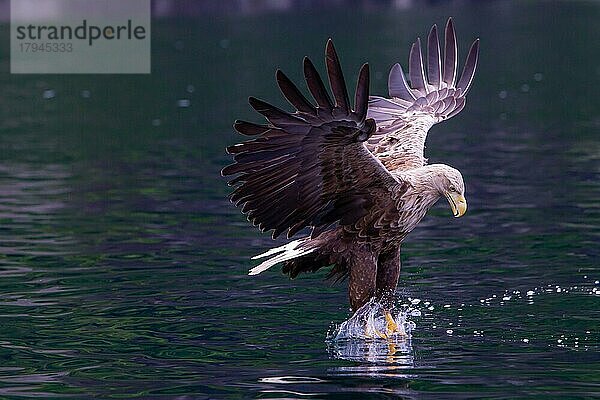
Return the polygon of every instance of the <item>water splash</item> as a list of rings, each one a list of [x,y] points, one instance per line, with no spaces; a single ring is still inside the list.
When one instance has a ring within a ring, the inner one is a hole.
[[[385,309],[382,304],[373,299],[366,304],[347,320],[330,330],[327,337],[328,352],[334,358],[362,362],[404,365],[412,365],[413,361],[411,335],[416,326],[414,322],[407,317],[419,315],[409,304],[403,304],[400,310],[389,310],[398,326],[398,331],[393,333],[387,331],[385,315]]]
[[[383,305],[374,299],[372,299],[352,315],[349,319],[345,321],[328,333],[328,341],[332,341],[348,339],[373,339],[380,338],[381,333],[386,333],[386,322]],[[402,310],[389,310],[398,326],[398,331],[390,335],[406,338],[410,338],[412,330],[416,327],[415,323],[407,319],[408,316],[413,315],[413,311],[408,305],[404,305]]]

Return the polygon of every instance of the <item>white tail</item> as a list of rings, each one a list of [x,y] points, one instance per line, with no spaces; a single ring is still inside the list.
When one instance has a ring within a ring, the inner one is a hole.
[[[279,247],[271,249],[266,252],[256,256],[252,257],[252,259],[258,259],[273,256],[273,257],[263,262],[250,270],[248,275],[256,275],[281,262],[287,261],[310,253],[316,250],[318,247],[313,247],[301,246],[310,239],[306,238],[303,238],[291,242]]]

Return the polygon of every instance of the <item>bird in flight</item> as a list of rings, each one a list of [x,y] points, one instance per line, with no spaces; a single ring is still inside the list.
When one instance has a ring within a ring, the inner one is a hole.
[[[400,330],[389,311],[400,274],[400,244],[440,198],[446,197],[454,217],[462,217],[467,208],[463,178],[459,170],[444,164],[428,164],[424,152],[427,133],[433,125],[453,117],[462,110],[475,73],[479,50],[479,38],[472,45],[459,78],[457,44],[453,22],[450,18],[446,24],[443,54],[440,46],[436,24],[429,31],[425,64],[419,39],[413,44],[409,56],[408,81],[399,63],[391,68],[388,84],[389,98],[369,95],[369,66],[365,63],[360,70],[352,107],[338,56],[331,40],[327,41],[325,63],[332,97],[313,63],[305,56],[303,65],[306,84],[314,102],[308,100],[282,71],[276,71],[277,83],[283,95],[296,110],[292,114],[253,97],[248,98],[250,105],[268,121],[264,124],[236,120],[234,127],[239,133],[253,138],[227,148],[235,162],[222,170],[223,175],[236,175],[228,184],[235,187],[229,198],[262,231],[271,231],[274,239],[284,233],[290,238],[307,228],[311,231],[306,235],[253,258],[266,260],[250,270],[249,275],[256,275],[277,264],[282,264],[282,271],[291,278],[331,266],[329,277],[337,281],[348,277],[350,307],[355,312],[374,297],[385,305],[386,332],[379,335],[387,336]]]

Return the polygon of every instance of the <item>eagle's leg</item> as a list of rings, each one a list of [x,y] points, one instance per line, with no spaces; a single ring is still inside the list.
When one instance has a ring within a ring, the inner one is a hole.
[[[398,248],[391,251],[381,253],[378,258],[377,266],[376,287],[376,296],[381,302],[384,308],[387,330],[389,334],[399,332],[399,327],[389,311],[393,304],[395,290],[397,285],[400,273],[400,249]]]
[[[375,297],[376,293],[377,261],[377,255],[370,250],[370,246],[365,245],[361,245],[352,251],[348,260],[349,270],[349,298],[351,307],[354,313],[368,302],[371,298]]]
[[[363,306],[376,295],[377,261],[377,255],[371,251],[370,247],[366,245],[362,245],[353,249],[348,260],[349,270],[349,298],[352,311],[355,312]],[[382,338],[387,338],[387,335],[375,329],[375,334]],[[368,331],[367,326],[365,326],[365,332]]]

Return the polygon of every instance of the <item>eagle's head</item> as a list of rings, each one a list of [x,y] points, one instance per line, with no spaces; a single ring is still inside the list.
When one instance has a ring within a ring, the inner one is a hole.
[[[441,164],[430,165],[435,171],[433,182],[440,195],[445,196],[450,205],[454,217],[458,218],[465,214],[467,207],[467,203],[465,197],[465,187],[462,175],[458,170],[449,166]]]

